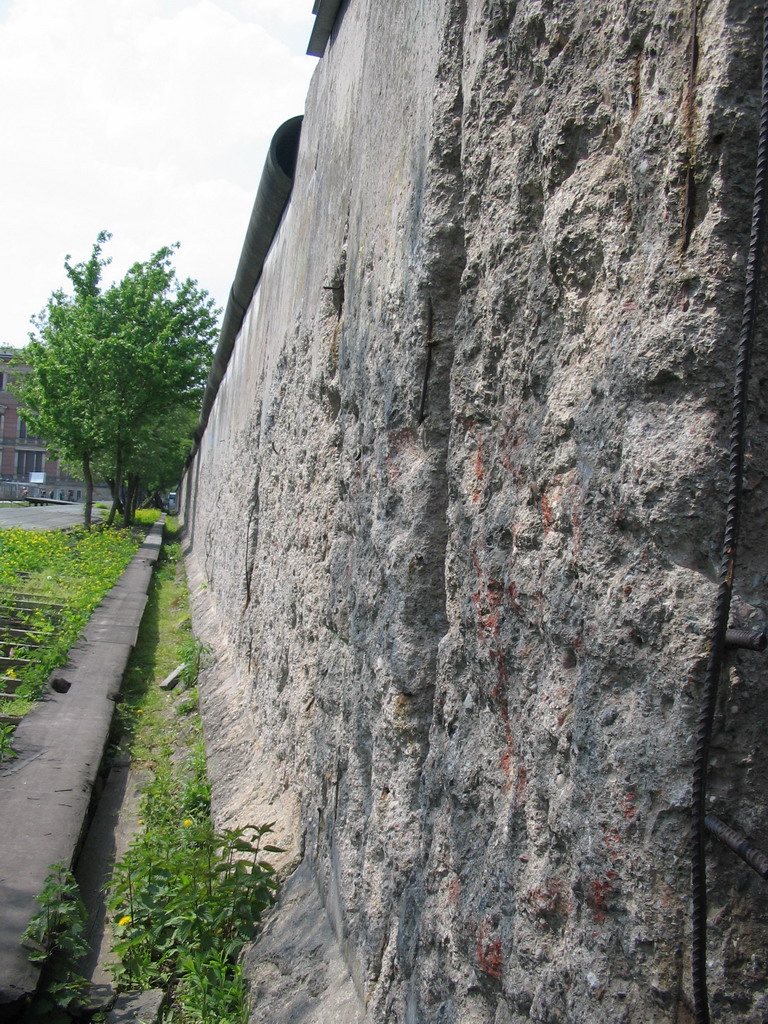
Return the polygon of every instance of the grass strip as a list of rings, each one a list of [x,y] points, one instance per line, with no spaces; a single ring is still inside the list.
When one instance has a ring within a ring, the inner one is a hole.
[[[119,578],[143,540],[144,529],[106,529],[98,526],[88,530],[78,526],[69,530],[31,531],[15,528],[0,530],[0,637],[2,664],[2,690],[13,691],[16,696],[2,701],[2,713],[7,716],[24,716],[43,691],[50,673],[67,661],[70,649],[77,641],[91,614]]]
[[[166,1024],[245,1024],[248,1018],[247,990],[238,961],[243,944],[255,935],[262,912],[272,903],[277,886],[273,867],[263,855],[283,851],[267,844],[272,825],[255,825],[235,830],[215,831],[210,818],[210,793],[195,682],[207,651],[191,633],[187,592],[175,519],[168,519],[163,549],[153,578],[137,644],[127,666],[117,718],[124,740],[127,735],[134,764],[152,774],[141,804],[141,831],[134,839],[124,859],[115,868],[108,902],[115,930],[115,978],[123,987],[143,989],[161,987],[171,993],[165,1015]],[[188,664],[177,687],[168,693],[158,686],[182,661]]]

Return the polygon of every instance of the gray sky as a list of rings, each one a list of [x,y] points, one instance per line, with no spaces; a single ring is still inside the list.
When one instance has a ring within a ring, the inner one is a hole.
[[[25,345],[31,316],[40,311],[53,289],[66,285],[63,258],[86,259],[100,229],[114,234],[104,253],[113,259],[105,277],[121,277],[132,263],[173,242],[182,243],[175,262],[180,277],[192,276],[224,307],[235,269],[272,132],[287,118],[303,112],[309,80],[318,60],[304,55],[314,21],[311,0],[0,0],[0,345]]]

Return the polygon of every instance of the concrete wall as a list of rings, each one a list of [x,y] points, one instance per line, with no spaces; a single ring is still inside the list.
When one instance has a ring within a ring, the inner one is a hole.
[[[309,858],[371,1022],[689,1021],[689,804],[695,726],[724,515],[729,396],[742,294],[759,102],[759,14],[744,0],[706,0],[698,5],[697,64],[691,77],[692,4],[686,0],[392,0],[349,0],[310,89],[293,194],[182,496],[201,629],[217,646],[218,666],[202,689],[219,816],[230,821],[273,820],[294,858]],[[728,852],[711,849],[710,985],[715,1020],[762,1021],[768,1013],[764,883]],[[765,701],[759,654],[732,656],[715,729],[711,782],[713,808],[767,847]],[[766,415],[759,384],[768,374],[765,352],[755,357],[744,537],[733,618],[755,626],[765,619]]]

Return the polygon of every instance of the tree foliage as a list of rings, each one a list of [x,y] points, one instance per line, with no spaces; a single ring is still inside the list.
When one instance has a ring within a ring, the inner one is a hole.
[[[112,482],[114,499],[111,519],[128,479],[132,499],[124,504],[128,523],[140,481],[160,487],[179,474],[194,412],[198,407],[205,384],[219,314],[212,299],[192,280],[179,281],[171,261],[176,246],[162,248],[143,263],[134,263],[122,280],[102,290],[102,273],[109,261],[101,253],[111,235],[101,232],[86,262],[72,264],[68,256],[64,264],[71,291],[56,290],[34,323],[35,330],[21,360],[30,367],[18,386],[18,396],[28,422],[47,440],[53,455],[82,466],[87,489],[86,522],[90,521],[94,465]]]

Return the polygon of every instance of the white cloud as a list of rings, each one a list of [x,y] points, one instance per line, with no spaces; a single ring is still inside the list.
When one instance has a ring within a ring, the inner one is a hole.
[[[107,249],[115,276],[166,243],[182,242],[176,262],[180,275],[196,277],[223,306],[234,272],[270,137],[284,119],[302,112],[308,83],[316,61],[303,55],[312,27],[312,0],[0,0],[0,120],[5,156],[0,167],[0,282],[0,344],[22,344],[30,315],[40,310],[52,290],[64,284],[63,258],[86,259],[98,231],[107,228],[115,236]]]

